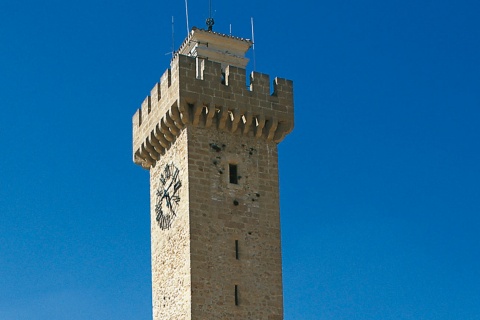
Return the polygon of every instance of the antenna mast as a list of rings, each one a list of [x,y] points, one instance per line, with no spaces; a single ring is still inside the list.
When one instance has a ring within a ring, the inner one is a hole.
[[[174,40],[174,16],[172,16],[172,59],[174,56],[175,51]]]
[[[251,18],[251,23],[252,35],[252,39],[253,45],[252,43],[253,57],[254,67],[254,71],[256,70],[256,66],[255,51],[255,47],[254,30],[254,21],[252,16]]]
[[[212,0],[209,0],[209,18],[206,19],[206,24],[208,28],[208,31],[212,31],[214,23],[214,20],[212,16]]]

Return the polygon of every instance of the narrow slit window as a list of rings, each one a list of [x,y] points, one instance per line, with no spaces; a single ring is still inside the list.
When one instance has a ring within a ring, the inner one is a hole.
[[[227,85],[226,84],[225,72],[222,72],[221,75],[221,82],[223,85]]]
[[[234,291],[235,299],[235,305],[237,306],[239,305],[238,294],[238,285],[235,285],[235,293]]]
[[[235,240],[235,256],[238,261],[239,259],[239,244],[238,240]]]
[[[193,121],[195,112],[195,108],[194,104],[187,103],[188,113],[190,120],[191,121]]]
[[[229,164],[229,175],[230,183],[234,184],[238,184],[238,168],[237,164]]]

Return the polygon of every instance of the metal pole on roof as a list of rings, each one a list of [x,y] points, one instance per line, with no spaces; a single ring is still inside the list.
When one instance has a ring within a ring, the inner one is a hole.
[[[188,2],[189,1],[185,0],[186,16],[186,22],[187,34],[187,38],[189,33],[190,32],[189,27],[189,23],[188,8]]]
[[[174,16],[172,16],[172,59],[174,56],[175,49],[174,42]]]
[[[212,0],[209,0],[209,18],[206,19],[206,24],[208,28],[208,31],[212,31],[214,23],[214,20],[212,16]]]
[[[255,51],[255,47],[254,30],[254,22],[253,17],[251,17],[251,21],[252,37],[252,44],[253,56],[254,68],[254,72],[256,69],[256,64]]]

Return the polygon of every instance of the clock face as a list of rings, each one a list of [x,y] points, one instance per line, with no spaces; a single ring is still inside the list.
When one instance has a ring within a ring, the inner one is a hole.
[[[181,182],[179,176],[179,169],[173,164],[167,164],[160,176],[159,181],[159,186],[156,193],[157,198],[155,208],[156,216],[156,220],[159,226],[163,230],[168,229],[171,227],[173,220],[176,216],[180,200],[179,191],[181,187]]]

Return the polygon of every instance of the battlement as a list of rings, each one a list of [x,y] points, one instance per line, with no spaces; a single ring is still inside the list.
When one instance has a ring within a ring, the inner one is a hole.
[[[256,72],[250,73],[250,85],[247,86],[246,69],[227,65],[224,69],[221,63],[197,57],[193,57],[177,54],[171,62],[171,68],[166,71],[133,117],[133,142],[134,162],[148,169],[163,155],[183,129],[190,125],[215,128],[237,134],[249,135],[279,143],[293,128],[294,123],[293,112],[293,81],[275,77],[272,86],[268,75]]]

